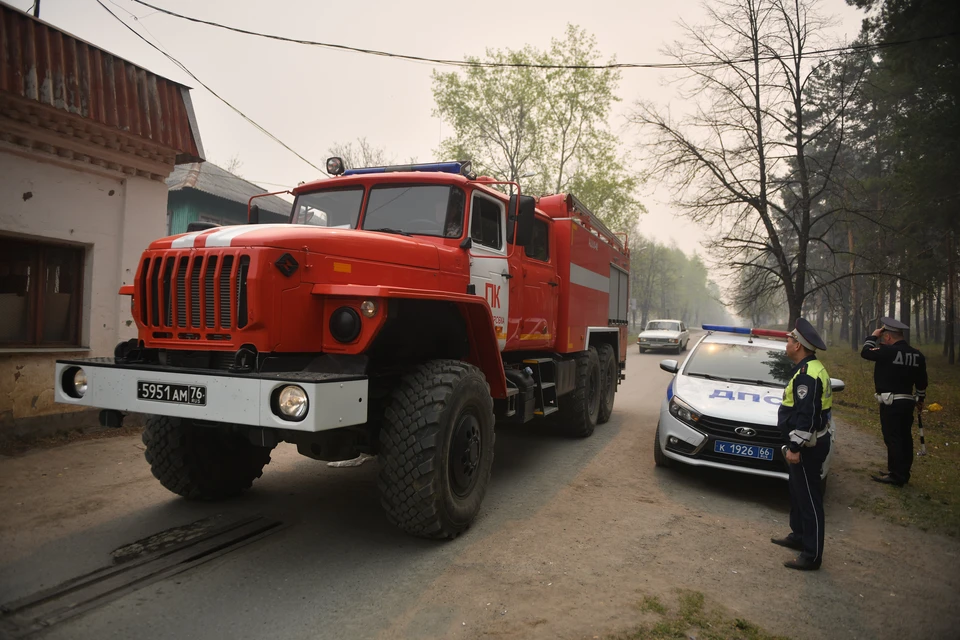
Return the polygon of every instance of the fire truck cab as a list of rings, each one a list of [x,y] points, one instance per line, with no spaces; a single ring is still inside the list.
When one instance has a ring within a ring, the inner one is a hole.
[[[494,448],[494,428],[540,419],[573,436],[586,437],[610,417],[625,363],[629,248],[569,193],[536,198],[503,193],[495,180],[470,174],[469,162],[346,170],[336,157],[327,163],[331,178],[297,186],[288,224],[257,224],[257,207],[251,205],[251,224],[198,230],[154,241],[143,254],[134,280],[119,291],[129,299],[139,338],[117,345],[114,357],[57,361],[55,389],[58,402],[101,408],[101,423],[117,427],[129,411],[147,415],[143,438],[152,472],[169,490],[191,499],[216,499],[238,494],[260,476],[274,446],[289,441],[304,455],[325,461],[348,460],[365,453],[379,457],[378,487],[387,517],[403,530],[423,537],[451,538],[465,530],[477,515],[490,477]]]

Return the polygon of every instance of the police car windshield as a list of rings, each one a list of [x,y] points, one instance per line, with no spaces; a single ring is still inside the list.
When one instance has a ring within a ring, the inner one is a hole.
[[[657,330],[676,331],[680,331],[679,323],[674,322],[652,321],[646,325],[646,330],[650,331]]]
[[[789,374],[794,365],[787,357],[784,351],[746,344],[731,344],[704,342],[699,345],[686,363],[684,374],[696,377],[721,378],[726,380],[766,386],[783,387],[789,379]]]
[[[345,189],[327,190],[299,195],[294,202],[292,223],[297,224],[325,227],[349,229],[356,228],[363,197],[363,187]]]
[[[451,238],[458,238],[462,235],[465,197],[460,188],[442,185],[384,185],[372,187],[363,218],[362,228],[371,231],[385,230],[393,232]]]

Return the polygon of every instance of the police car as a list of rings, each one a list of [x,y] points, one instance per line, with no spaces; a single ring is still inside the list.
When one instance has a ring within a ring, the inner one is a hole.
[[[675,360],[662,360],[660,368],[674,374],[662,403],[654,448],[656,466],[666,467],[675,462],[788,479],[787,464],[781,451],[784,440],[777,426],[777,416],[785,385],[794,366],[785,353],[787,332],[712,325],[702,325],[707,332],[682,364]],[[833,445],[822,468],[822,483],[825,484],[834,448]],[[843,390],[844,385],[841,380],[831,379],[831,392]],[[831,416],[830,433],[834,435],[835,427]]]

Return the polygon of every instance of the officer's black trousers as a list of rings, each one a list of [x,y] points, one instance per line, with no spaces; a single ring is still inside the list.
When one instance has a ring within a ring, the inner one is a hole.
[[[792,537],[800,539],[803,545],[802,556],[819,565],[822,561],[824,541],[824,513],[820,479],[822,466],[831,446],[829,434],[817,440],[816,446],[802,448],[800,464],[789,464],[789,486],[791,503],[790,518]]]
[[[913,458],[913,450],[912,427],[914,417],[915,405],[911,400],[896,400],[890,405],[881,404],[879,409],[882,433],[887,450],[888,468],[892,478],[899,482],[905,483],[909,481]]]

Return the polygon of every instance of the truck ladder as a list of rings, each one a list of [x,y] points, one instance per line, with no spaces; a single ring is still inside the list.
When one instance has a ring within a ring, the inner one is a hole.
[[[534,411],[534,415],[544,417],[551,415],[559,410],[558,404],[556,382],[556,368],[554,360],[550,358],[533,358],[523,360],[523,364],[527,365],[531,370],[537,385],[537,405]]]

